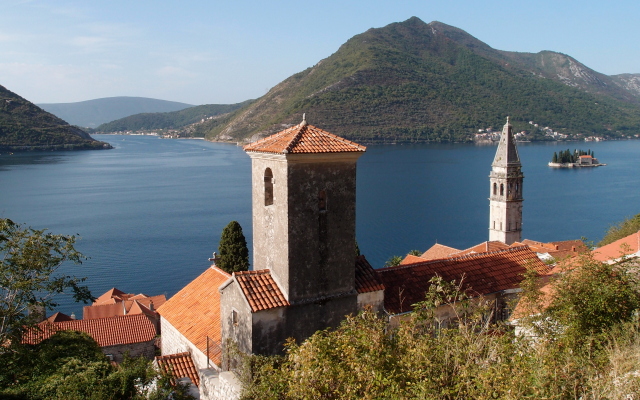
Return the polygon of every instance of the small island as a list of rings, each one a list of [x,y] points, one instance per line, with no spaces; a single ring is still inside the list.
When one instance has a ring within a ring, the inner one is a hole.
[[[572,154],[568,149],[559,153],[554,152],[552,161],[548,163],[549,167],[560,168],[592,167],[605,166],[606,164],[600,163],[598,159],[594,157],[594,153],[590,149],[586,152],[583,150],[575,150]]]

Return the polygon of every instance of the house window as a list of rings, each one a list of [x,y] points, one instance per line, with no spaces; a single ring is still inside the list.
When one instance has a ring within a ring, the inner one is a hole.
[[[235,326],[239,325],[238,324],[238,312],[234,309],[233,311],[232,309],[231,316],[232,324]]]
[[[326,191],[322,190],[318,193],[318,205],[319,211],[326,211]]]
[[[273,174],[270,168],[266,168],[264,176],[264,183],[265,203],[265,207],[273,204],[274,193],[273,192]]]

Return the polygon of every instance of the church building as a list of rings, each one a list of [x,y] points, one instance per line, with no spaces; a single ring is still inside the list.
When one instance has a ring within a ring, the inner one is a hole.
[[[524,175],[521,170],[521,164],[513,133],[513,129],[507,116],[507,121],[503,128],[500,140],[492,166],[492,170],[489,176],[490,180],[490,214],[489,241],[499,241],[508,245],[521,241],[522,224],[523,182]]]

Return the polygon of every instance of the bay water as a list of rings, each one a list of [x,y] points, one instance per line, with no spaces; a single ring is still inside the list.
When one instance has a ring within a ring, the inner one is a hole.
[[[113,287],[129,292],[172,295],[209,267],[208,259],[217,248],[221,231],[228,222],[236,219],[243,228],[251,251],[251,192],[250,159],[240,148],[234,145],[193,140],[168,140],[150,136],[95,135],[96,139],[111,143],[116,149],[99,151],[0,154],[0,216],[38,229],[46,228],[55,233],[80,236],[76,248],[89,257],[81,266],[64,265],[62,273],[88,277],[86,282],[95,296]],[[357,189],[357,239],[361,250],[374,267],[381,267],[391,255],[404,255],[411,249],[424,251],[436,242],[463,249],[488,239],[489,201],[489,172],[497,146],[465,144],[371,145],[358,162]],[[598,242],[611,224],[640,212],[640,141],[523,143],[518,144],[524,174],[523,238],[546,241],[586,238]],[[554,152],[567,149],[591,149],[606,167],[571,169],[552,169],[547,166]],[[81,315],[81,306],[61,297],[59,311]]]

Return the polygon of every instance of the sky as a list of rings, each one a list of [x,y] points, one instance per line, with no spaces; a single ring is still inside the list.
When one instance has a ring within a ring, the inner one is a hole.
[[[640,73],[640,1],[636,0],[552,0],[509,1],[505,0],[343,0],[301,1],[137,0],[0,0],[0,85],[35,103],[63,103],[117,96],[140,96],[193,104],[229,104],[260,97],[281,81],[329,56],[350,38],[371,28],[378,28],[416,16],[425,22],[438,21],[462,29],[496,49],[526,52],[550,50],[568,54],[592,69],[605,74]]]

